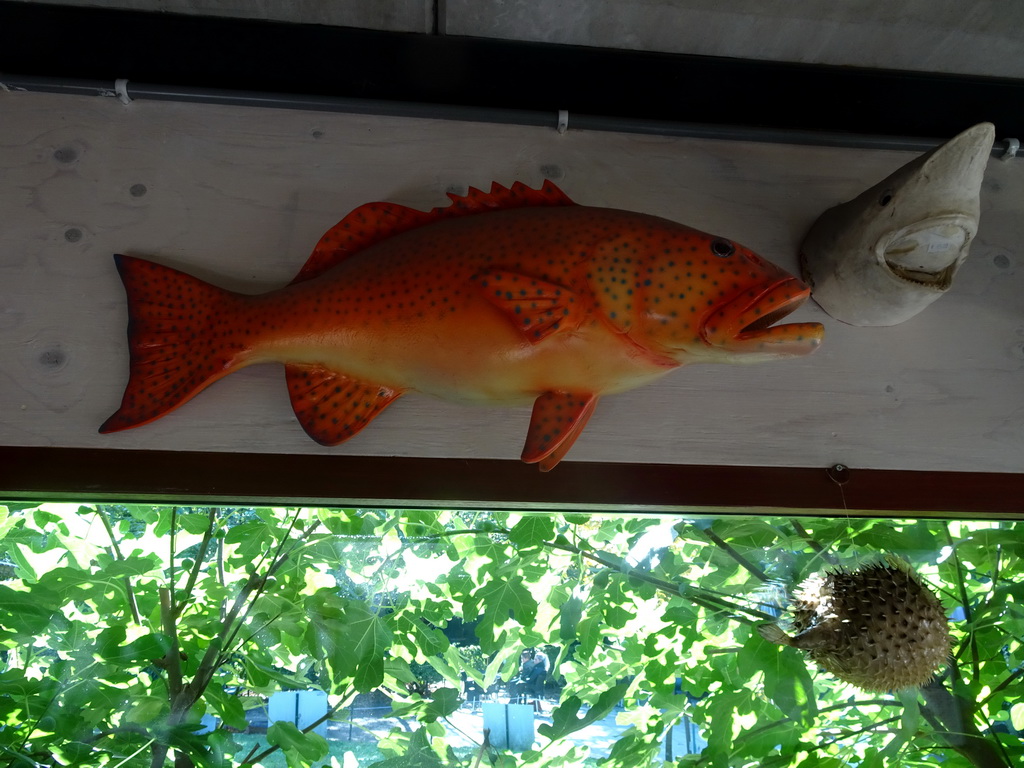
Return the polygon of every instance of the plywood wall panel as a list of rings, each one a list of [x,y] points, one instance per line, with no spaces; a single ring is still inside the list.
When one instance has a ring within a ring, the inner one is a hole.
[[[911,154],[593,133],[495,125],[145,102],[124,107],[109,99],[0,92],[0,445],[16,445],[514,459],[521,450],[530,410],[458,406],[414,395],[399,400],[353,441],[326,449],[308,439],[291,414],[280,366],[257,366],[232,375],[164,419],[139,429],[103,437],[96,428],[118,406],[127,375],[124,295],[110,256],[115,251],[150,257],[237,290],[262,291],[290,281],[323,231],[363,201],[388,200],[424,208],[445,203],[444,191],[518,180],[534,185],[552,177],[579,203],[626,208],[666,216],[740,241],[794,272],[798,241],[819,212],[862,191],[911,158]],[[750,367],[702,366],[680,369],[652,386],[603,399],[570,460],[822,467],[839,461],[856,467],[1020,472],[1024,456],[1024,163],[993,161],[985,179],[981,232],[952,292],[912,321],[886,330],[845,327],[808,303],[793,318],[826,323],[825,345],[815,356]]]

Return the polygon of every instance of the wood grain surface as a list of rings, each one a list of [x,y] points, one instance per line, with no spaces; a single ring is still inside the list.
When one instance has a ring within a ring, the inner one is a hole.
[[[515,459],[522,448],[530,409],[472,408],[410,395],[397,402],[353,441],[323,449],[306,437],[291,412],[280,365],[255,366],[230,376],[164,419],[133,431],[103,436],[95,430],[118,406],[127,377],[126,308],[111,254],[121,252],[151,258],[236,290],[259,292],[283,285],[296,274],[320,235],[351,209],[370,200],[387,200],[424,208],[446,203],[444,192],[520,180],[535,186],[550,177],[580,204],[625,208],[660,215],[740,241],[791,272],[797,270],[796,248],[805,231],[822,211],[857,194],[912,158],[911,154],[568,131],[566,135],[540,128],[152,102],[123,106],[113,99],[0,92],[0,445],[294,454]],[[986,472],[1024,472],[1024,161],[990,161],[984,186],[980,232],[951,292],[915,318],[891,329],[843,326],[809,302],[792,319],[825,322],[826,340],[817,355],[756,366],[697,366],[680,369],[654,385],[604,399],[567,461],[817,467],[840,463],[862,468]]]

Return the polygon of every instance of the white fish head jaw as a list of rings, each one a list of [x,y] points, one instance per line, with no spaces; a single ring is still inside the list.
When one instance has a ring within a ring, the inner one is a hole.
[[[804,281],[812,287],[812,296],[832,317],[856,326],[886,326],[898,324],[914,316],[950,289],[955,273],[966,258],[980,221],[980,188],[994,141],[994,125],[982,122],[904,166],[851,201],[827,210],[813,225],[802,242],[800,255]]]

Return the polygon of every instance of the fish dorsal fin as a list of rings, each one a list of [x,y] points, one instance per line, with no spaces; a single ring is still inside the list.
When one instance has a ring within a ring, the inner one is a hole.
[[[487,211],[529,207],[547,207],[570,206],[575,204],[559,187],[549,180],[545,180],[540,189],[533,189],[520,182],[515,182],[509,189],[494,181],[489,192],[470,187],[464,197],[448,192],[448,197],[452,200],[452,204],[446,207],[433,209],[430,214],[439,218],[445,218],[482,213]]]
[[[375,202],[362,205],[351,212],[342,220],[323,235],[316,245],[310,257],[292,283],[297,283],[316,277],[355,253],[400,233],[414,229],[434,220],[430,213],[420,211],[396,204],[380,202]]]
[[[448,193],[452,204],[426,212],[393,203],[379,202],[365,204],[355,209],[321,237],[308,260],[292,283],[297,283],[316,277],[347,258],[377,243],[399,234],[440,220],[481,214],[492,211],[528,207],[551,207],[575,205],[573,201],[549,179],[538,189],[533,189],[520,182],[515,182],[510,189],[494,182],[489,192],[470,187],[465,196]]]

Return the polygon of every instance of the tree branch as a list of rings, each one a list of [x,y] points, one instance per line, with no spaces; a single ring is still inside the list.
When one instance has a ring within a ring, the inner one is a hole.
[[[980,662],[975,633],[972,623],[973,615],[969,599],[967,594],[964,576],[961,563],[958,555],[956,546],[950,533],[948,523],[944,527],[947,540],[951,550],[957,575],[957,584],[960,595],[960,600],[964,610],[965,622],[968,628],[967,640],[972,654],[972,683],[977,683],[980,675]]]
[[[204,562],[209,545],[212,539],[216,520],[216,508],[210,507],[209,512],[209,523],[192,568],[190,572],[184,591],[184,599],[177,606],[175,610],[175,618],[180,617],[190,599]]]
[[[161,607],[166,629],[171,631],[174,658],[169,660],[169,674],[174,675],[174,664],[178,664],[177,679],[172,676],[169,684],[170,712],[166,721],[169,727],[177,726],[204,693],[217,670],[227,658],[225,651],[239,632],[252,605],[265,588],[268,578],[287,560],[291,553],[282,551],[290,533],[294,528],[298,512],[281,543],[276,549],[270,566],[262,577],[253,572],[242,586],[221,624],[221,629],[217,636],[211,639],[191,681],[185,685],[181,679],[176,630],[176,617],[169,590],[161,589]],[[152,764],[153,768],[162,766],[169,748],[168,744],[159,744],[154,748]],[[307,536],[320,522],[315,520],[300,536],[300,541]],[[259,562],[267,561],[266,552]]]
[[[217,560],[217,579],[221,587],[226,587],[226,579],[224,563],[224,540],[218,537],[217,542],[216,556]],[[219,612],[221,621],[223,621],[226,615],[225,613],[226,601],[221,600]]]
[[[766,582],[770,581],[768,575],[760,568],[748,560],[709,528],[708,528],[699,531],[703,536],[720,548],[751,574],[761,581]]]
[[[590,561],[650,584],[673,596],[689,599],[711,610],[719,612],[730,611],[737,611],[748,614],[762,621],[773,621],[776,617],[767,613],[736,604],[702,590],[678,585],[653,576],[637,569],[632,569],[608,559],[600,553],[573,544],[557,542],[543,542],[546,547],[575,554]],[[443,538],[459,535],[491,534],[498,533],[506,535],[510,532],[506,529],[487,530],[479,529],[463,529],[455,531],[447,531],[422,537],[426,539]],[[747,623],[754,623],[748,619],[736,616],[735,620]]]
[[[985,601],[986,606],[991,604],[995,597],[997,590],[1001,569],[1002,544],[998,544],[996,548],[995,560],[992,578],[992,589],[988,594]]]
[[[176,698],[180,696],[183,688],[183,680],[180,662],[180,648],[175,617],[173,613],[173,604],[169,588],[162,587],[158,589],[160,604],[162,631],[170,638],[171,645],[161,662],[156,665],[165,669],[168,673],[169,698],[172,706]]]
[[[301,732],[305,734],[310,732],[324,722],[330,719],[339,710],[348,705],[351,699],[351,693],[348,697],[344,697],[337,703],[328,709],[327,713],[302,730]],[[278,745],[274,745],[262,752],[254,756],[253,754],[257,748],[255,745],[240,765],[250,765],[260,761],[282,748]]]
[[[998,693],[1006,688],[1024,675],[1024,667],[1021,667],[1009,675],[1001,682],[993,688],[987,696],[979,702],[980,705],[984,705]]]
[[[106,512],[100,504],[95,507],[96,513],[99,517],[106,531],[111,543],[115,558],[119,561],[123,561],[125,559],[120,549],[113,529]],[[125,586],[127,598],[134,622],[141,627],[141,622],[137,602],[129,577],[125,576],[123,579]]]
[[[821,558],[830,565],[837,566],[839,563],[838,559],[830,553],[814,538],[810,534],[798,519],[794,518],[791,522],[794,529],[807,543],[815,552]]]
[[[268,581],[292,555],[296,551],[301,548],[308,537],[319,525],[319,520],[315,520],[299,534],[297,542],[288,552],[282,552],[286,538],[282,540],[267,570],[266,575],[257,580],[253,593],[245,606],[245,610],[237,622],[232,619],[234,626],[230,632],[223,636],[223,643],[214,668],[221,665],[230,655],[232,646],[245,623],[256,601],[264,592]],[[295,516],[286,536],[294,529],[298,516],[298,511]]]
[[[253,573],[243,586],[223,621],[221,631],[211,642],[191,682],[188,686],[191,700],[190,706],[201,697],[216,671],[230,656],[230,649],[247,618],[255,602],[264,591],[268,580],[288,559],[296,547],[288,552],[282,552],[283,545],[288,540],[287,536],[294,528],[298,513],[297,514],[277,550],[265,575],[259,576]],[[319,521],[315,521],[298,536],[300,543],[319,525]],[[261,562],[265,561],[267,557],[262,557]]]
[[[843,733],[828,741],[823,742],[821,746],[829,745],[841,740],[879,729],[880,727],[900,720],[901,715],[897,715],[870,724],[861,728]]]
[[[934,728],[937,724],[941,727],[936,728],[936,735],[950,747],[968,760],[977,768],[1011,768],[992,742],[981,734],[973,720],[974,710],[973,703],[951,693],[941,682],[934,680],[921,688],[926,704],[922,709],[922,713]]]
[[[748,614],[762,621],[772,621],[775,617],[762,611],[735,604],[729,601],[709,594],[697,588],[682,586],[654,577],[642,571],[628,568],[621,564],[607,559],[601,554],[571,544],[558,542],[543,542],[547,547],[577,554],[593,562],[650,584],[673,596],[689,599],[711,610],[719,612],[728,611],[737,611]],[[738,622],[751,623],[749,619],[733,616]]]
[[[172,727],[178,724],[185,712],[189,711],[191,704],[184,706],[185,690],[181,669],[180,649],[171,588],[162,586],[158,589],[162,627],[164,632],[171,639],[171,645],[164,657],[155,664],[168,672],[168,696],[170,713],[167,726]],[[151,764],[152,768],[161,768],[164,764],[169,748],[169,744],[158,742],[153,749]]]
[[[168,581],[170,588],[169,596],[170,602],[170,608],[172,615],[177,616],[174,592],[175,577],[174,562],[176,553],[177,513],[177,507],[172,505],[171,512],[171,521],[169,545],[169,551],[170,553],[168,571]]]

